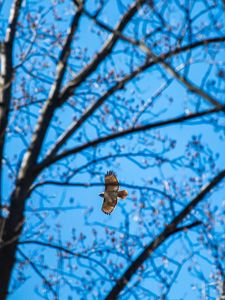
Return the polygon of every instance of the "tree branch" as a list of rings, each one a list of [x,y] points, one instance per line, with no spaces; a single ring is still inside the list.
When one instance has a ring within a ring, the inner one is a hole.
[[[174,50],[163,54],[159,56],[153,56],[147,62],[142,65],[138,67],[131,73],[127,75],[121,80],[119,81],[104,94],[92,105],[88,108],[78,121],[74,121],[64,133],[60,136],[51,150],[50,150],[45,159],[46,161],[54,156],[57,152],[65,143],[84,123],[110,96],[120,89],[122,89],[124,86],[126,84],[142,72],[155,65],[158,63],[163,63],[166,59],[178,54],[203,45],[211,43],[225,41],[225,37],[217,39],[210,39],[194,43]],[[150,56],[150,50],[146,47],[140,47],[145,50]],[[219,104],[217,102],[217,108]]]
[[[27,257],[22,250],[18,248],[19,249],[17,249],[20,254],[25,260],[29,262],[30,265],[38,276],[42,279],[44,283],[50,290],[53,294],[54,296],[54,300],[57,300],[58,299],[56,291],[53,289],[52,285],[42,273],[30,259],[30,258]]]
[[[35,244],[41,246],[47,247],[53,249],[61,251],[70,255],[74,257],[78,257],[83,259],[91,261],[95,263],[101,267],[105,272],[111,276],[112,276],[112,273],[108,271],[104,264],[103,264],[97,260],[91,257],[89,256],[91,255],[86,255],[74,252],[74,251],[68,249],[68,247],[65,247],[44,242],[40,241],[32,240],[28,240],[26,241],[20,241],[17,243],[21,245],[28,244]]]
[[[57,98],[58,94],[59,94],[61,85],[63,80],[67,65],[68,58],[70,54],[71,48],[71,44],[73,40],[74,35],[77,29],[79,21],[83,11],[83,3],[81,3],[77,8],[77,12],[75,13],[73,18],[71,24],[67,37],[59,58],[56,71],[56,78],[55,83],[52,88],[52,93],[50,93],[50,97],[48,98]]]
[[[172,67],[167,63],[166,62],[162,62],[162,64],[167,71],[173,75],[171,76],[173,76],[182,83],[192,92],[200,96],[205,99],[214,106],[219,107],[221,107],[222,104],[207,93],[203,90],[199,88],[192,83],[186,78],[180,74]]]
[[[43,169],[60,160],[70,155],[73,155],[83,150],[91,147],[95,147],[100,144],[109,141],[117,139],[134,133],[143,132],[147,130],[158,128],[163,126],[186,122],[186,121],[209,115],[220,111],[225,108],[224,106],[219,107],[221,108],[215,108],[213,109],[195,113],[185,116],[183,116],[175,118],[148,124],[146,125],[136,127],[125,130],[106,136],[91,141],[87,143],[77,147],[67,150],[56,156],[50,159],[45,159],[36,167],[35,172],[38,173],[42,171]]]
[[[50,92],[49,98],[46,102],[40,114],[36,128],[33,134],[31,143],[24,156],[16,181],[15,186],[11,194],[10,199],[9,215],[8,215],[4,229],[3,241],[6,247],[0,249],[0,269],[5,271],[0,273],[0,299],[5,299],[8,292],[8,288],[12,270],[15,263],[15,258],[18,239],[22,231],[24,210],[28,191],[34,179],[33,169],[36,164],[47,131],[55,109],[57,108],[56,101],[65,70],[68,56],[70,52],[70,45],[72,41],[72,37],[76,29],[80,17],[81,11],[78,9],[73,18],[71,28],[66,40],[58,62],[56,79]]]
[[[44,181],[34,184],[31,188],[29,192],[29,194],[33,192],[35,189],[44,185],[54,185],[59,186],[76,187],[80,187],[87,188],[99,186],[100,187],[104,187],[105,185],[105,183],[93,182],[95,183],[81,183],[75,182],[77,183],[69,182],[65,182],[49,180],[48,181]],[[171,201],[174,199],[168,194],[163,191],[157,189],[152,187],[136,185],[137,184],[130,184],[122,182],[120,182],[120,186],[124,187],[125,188],[130,188],[134,189],[139,190],[151,191],[155,193],[160,194],[164,197],[169,199]]]
[[[1,206],[2,192],[2,171],[3,155],[5,140],[5,134],[8,123],[9,110],[11,98],[11,94],[13,75],[13,58],[12,56],[17,23],[22,2],[22,0],[15,0],[12,5],[10,13],[9,22],[4,42],[1,43],[0,52],[1,67],[0,80],[0,204]]]
[[[71,23],[70,30],[68,34],[64,45],[59,57],[56,70],[56,78],[54,83],[50,91],[48,100],[46,102],[43,108],[38,121],[36,129],[33,135],[31,144],[24,157],[20,171],[18,176],[19,180],[25,177],[28,172],[27,170],[29,167],[30,173],[36,162],[39,154],[48,128],[52,117],[54,112],[57,107],[57,101],[58,95],[65,72],[67,64],[68,57],[70,53],[70,49],[74,34],[78,26],[78,23],[80,19],[82,11],[82,6],[80,6],[74,16]]]
[[[106,297],[105,300],[111,300],[116,299],[120,293],[127,285],[140,266],[150,257],[154,250],[155,250],[163,243],[173,234],[178,231],[177,227],[189,214],[199,203],[212,189],[224,179],[225,175],[225,169],[218,174],[218,175],[213,178],[211,182],[207,184],[193,200],[173,219],[170,224],[167,225],[162,233],[157,236],[143,251],[132,263],[123,274],[117,281],[115,285]]]
[[[124,35],[120,32],[118,32],[114,30],[107,25],[100,21],[94,16],[93,16],[86,10],[84,10],[84,14],[88,16],[91,19],[101,28],[107,31],[119,36],[119,38],[135,46],[137,46],[150,57],[154,57],[155,60],[157,60],[157,56],[153,54],[153,53],[147,45],[142,41],[133,40],[133,39]],[[167,63],[164,61],[160,62],[164,67],[167,70],[177,79],[183,83],[191,92],[195,93],[204,98],[210,103],[214,105],[215,106],[220,106],[221,104],[210,95],[205,92],[197,87],[180,74],[173,68]]]
[[[221,284],[221,294],[218,300],[225,300],[225,279],[223,276]],[[223,3],[225,4],[225,2]],[[224,6],[225,9],[225,5]]]
[[[198,221],[200,220],[196,221],[190,224],[182,226],[183,227],[178,227],[172,231],[174,232],[172,233],[182,232],[180,231],[185,231],[192,228],[203,224],[202,221]]]
[[[110,54],[112,50],[119,38],[119,36],[118,35],[113,33],[106,42],[103,46],[101,50],[97,53],[93,59],[75,78],[69,82],[62,92],[60,96],[59,95],[60,103],[62,104],[71,96],[76,88],[89,76],[94,72],[102,61]],[[132,18],[138,10],[146,1],[147,0],[136,0],[135,2],[126,13],[125,13],[115,29],[115,32],[121,32]]]
[[[139,46],[141,46],[140,45],[139,41],[137,41],[131,38],[126,36],[127,35],[122,34],[122,32],[112,28],[106,24],[101,21],[98,20],[96,15],[91,15],[85,8],[84,10],[84,14],[89,18],[95,22],[99,27],[117,36],[124,41],[125,41],[134,45]]]

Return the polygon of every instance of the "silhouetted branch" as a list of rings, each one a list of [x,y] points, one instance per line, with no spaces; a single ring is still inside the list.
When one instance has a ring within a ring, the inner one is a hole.
[[[221,106],[221,103],[213,98],[213,97],[199,88],[189,81],[183,76],[180,74],[171,66],[165,61],[160,62],[174,77],[180,81],[192,92],[197,94],[205,99],[210,103],[217,107]],[[93,19],[96,24],[103,29],[104,29],[117,35],[123,40],[135,46],[137,46],[150,57],[154,57],[154,60],[158,61],[157,60],[158,58],[151,50],[143,41],[137,41],[122,34],[120,33],[122,32],[117,32],[112,29],[107,25],[102,22],[97,20],[97,18],[89,13],[85,10],[84,9],[84,13],[90,18]]]
[[[157,57],[151,55],[150,59],[142,65],[138,67],[131,73],[127,75],[113,86],[98,99],[95,103],[91,105],[79,119],[78,121],[74,121],[64,133],[60,136],[51,150],[50,150],[45,159],[46,161],[54,156],[57,152],[65,143],[84,123],[104,102],[108,98],[117,91],[121,89],[129,82],[139,74],[144,71],[153,66],[159,63],[163,63],[167,59],[173,56],[186,51],[193,49],[202,45],[206,45],[211,43],[215,43],[225,41],[225,37],[217,38],[209,39],[202,41],[196,42],[187,46],[181,47],[163,54]],[[148,55],[150,50],[148,48],[144,48]],[[142,47],[143,49],[143,44]]]
[[[67,156],[75,154],[80,152],[87,148],[94,147],[103,143],[123,137],[127,136],[127,135],[145,131],[148,130],[162,127],[163,126],[173,125],[174,124],[181,123],[201,117],[216,113],[224,109],[224,106],[221,106],[221,107],[201,112],[195,113],[189,115],[157,122],[150,124],[139,126],[118,132],[89,142],[83,145],[74,148],[70,150],[67,150],[56,156],[50,159],[44,159],[36,168],[36,172],[38,173],[43,170],[43,169],[60,160],[67,157]]]
[[[35,272],[43,281],[43,282],[49,289],[53,294],[54,296],[54,300],[57,300],[58,299],[56,291],[53,289],[52,285],[34,263],[33,263],[31,259],[26,256],[23,251],[19,248],[18,247],[18,251],[23,258],[28,262],[29,262],[30,265]]]
[[[162,64],[165,68],[170,73],[178,80],[185,85],[188,89],[189,90],[194,93],[205,99],[214,106],[219,107],[221,107],[222,104],[211,96],[210,94],[205,92],[204,90],[199,88],[192,83],[184,76],[183,76],[167,63],[165,62],[162,63]]]
[[[9,110],[11,98],[11,94],[13,75],[13,59],[12,55],[14,46],[14,41],[16,32],[16,28],[20,10],[22,2],[22,0],[15,0],[12,5],[10,13],[9,22],[4,41],[1,41],[0,46],[1,73],[0,74],[0,205],[2,200],[2,171],[3,155],[5,140],[5,134],[8,123]]]
[[[138,299],[148,297],[167,299],[186,258],[189,262],[195,254],[196,244],[212,250],[197,254],[204,256],[206,264],[211,264],[216,282],[221,282],[221,300],[225,293],[221,246],[222,234],[215,229],[215,225],[223,226],[222,205],[214,205],[215,201],[204,201],[204,205],[198,206],[198,217],[196,222],[195,208],[225,176],[224,170],[202,188],[203,183],[217,173],[222,154],[222,142],[224,138],[223,118],[225,109],[223,103],[224,65],[221,56],[225,40],[222,5],[209,4],[203,0],[195,8],[186,1],[176,1],[176,5],[165,2],[157,3],[151,0],[119,0],[113,5],[104,0],[88,1],[80,0],[34,3],[30,1],[28,7],[23,0],[12,0],[11,11],[4,1],[0,1],[0,11],[3,11],[1,31],[3,37],[0,46],[1,57],[0,84],[0,293],[0,300],[6,300],[11,286],[13,291],[26,278],[22,274],[23,266],[29,265],[41,279],[37,278],[46,295],[40,293],[39,297],[68,296],[68,290],[72,291],[75,297],[103,297],[111,284],[115,284],[107,298],[114,299],[121,295]],[[103,169],[103,168],[124,170],[123,181],[118,183],[129,190],[128,202],[121,203],[115,220],[97,212],[98,204],[93,200],[90,207],[80,193],[83,187],[104,190]],[[198,239],[191,240],[192,235],[179,234],[168,241],[169,237],[179,232],[184,232],[200,224]],[[150,279],[163,285],[162,291],[144,288],[144,281]],[[177,258],[170,256],[181,239],[184,248]],[[197,94],[197,104],[182,96],[185,91]],[[213,107],[201,112],[199,106],[203,98],[208,102],[203,104],[202,109],[207,109],[209,102]],[[53,254],[54,267],[47,264],[48,254]],[[200,281],[207,282],[203,272],[196,275]],[[201,61],[200,73],[196,75],[195,65]],[[177,88],[176,78],[183,85],[184,89]],[[33,251],[31,258],[26,255],[26,249]],[[67,187],[76,187],[74,196]],[[183,112],[188,102],[190,113]],[[61,214],[60,220],[52,217]],[[64,235],[64,225],[69,238]],[[164,68],[173,75],[166,75]],[[36,256],[36,247],[41,255]],[[49,166],[45,173],[39,174]],[[46,189],[40,187],[52,185]]]
[[[21,241],[17,244],[25,245],[23,244],[35,244],[40,246],[44,246],[49,248],[61,251],[72,256],[73,257],[77,257],[90,261],[94,262],[94,263],[102,268],[105,272],[111,276],[112,276],[112,273],[108,271],[104,264],[93,258],[89,255],[85,255],[80,253],[77,253],[73,251],[68,249],[68,247],[64,247],[59,245],[55,245],[50,243],[40,241],[32,240],[28,240],[26,241]]]
[[[204,187],[202,189],[198,195],[191,201],[165,228],[163,232],[156,237],[143,251],[131,264],[123,274],[117,281],[115,285],[106,297],[105,299],[109,300],[116,299],[120,293],[126,286],[136,272],[139,267],[150,257],[154,250],[155,250],[161,245],[172,235],[179,230],[177,230],[177,227],[189,214],[199,203],[212,189],[224,179],[225,175],[225,169],[216,176]]]
[[[106,42],[103,46],[101,50],[97,53],[91,62],[72,80],[70,81],[64,89],[59,96],[59,98],[62,105],[71,95],[72,95],[74,90],[89,76],[94,72],[102,61],[110,54],[112,50],[119,38],[118,35],[117,35],[113,33]],[[120,21],[117,25],[115,29],[116,32],[119,32],[123,30],[135,14],[141,7],[146,1],[147,0],[136,0],[134,4],[129,8],[123,16]]]
[[[80,183],[76,182],[76,183],[71,182],[67,182],[55,181],[47,180],[49,181],[45,181],[34,184],[31,188],[29,192],[30,193],[31,193],[37,188],[46,185],[64,186],[71,187],[79,187],[88,188],[97,186],[104,187],[105,185],[105,183],[98,183],[100,182],[92,183]],[[130,184],[122,182],[120,182],[120,186],[126,188],[130,188],[138,190],[149,191],[151,191],[155,193],[160,194],[165,197],[172,201],[173,199],[170,195],[162,191],[152,187],[136,185],[137,184]]]
[[[27,193],[31,184],[34,179],[33,173],[33,169],[40,153],[43,142],[54,112],[57,107],[55,102],[57,98],[59,91],[65,72],[66,65],[70,50],[72,39],[80,18],[82,8],[79,8],[75,14],[72,21],[71,28],[61,52],[57,66],[56,79],[49,94],[49,97],[40,113],[37,125],[32,137],[32,140],[25,154],[17,177],[15,186],[10,197],[9,215],[6,220],[3,239],[5,245],[9,245],[0,249],[0,269],[5,271],[0,273],[0,300],[5,299],[13,266],[14,266],[17,241],[22,231],[22,226],[18,226],[23,223],[23,217],[25,205],[25,201],[27,197]],[[14,7],[20,7],[22,1],[16,1]],[[11,76],[10,70],[7,70],[7,74]],[[5,89],[5,93],[10,89]],[[10,100],[11,93],[8,94]]]
[[[203,224],[202,221],[196,221],[192,223],[184,226],[178,227],[175,229],[174,229],[173,233],[182,232],[180,231],[185,231],[192,228]]]

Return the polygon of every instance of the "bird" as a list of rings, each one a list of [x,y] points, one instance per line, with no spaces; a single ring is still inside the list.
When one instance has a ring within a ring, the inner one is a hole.
[[[123,190],[119,191],[119,183],[116,174],[112,171],[108,171],[105,176],[105,191],[99,194],[100,197],[104,198],[104,200],[102,206],[102,210],[105,214],[109,214],[108,215],[112,213],[114,209],[117,204],[118,198],[124,199],[126,198],[128,194],[127,190]]]

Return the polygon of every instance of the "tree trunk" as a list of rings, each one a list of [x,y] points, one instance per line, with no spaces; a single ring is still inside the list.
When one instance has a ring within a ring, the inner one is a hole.
[[[11,275],[15,261],[16,250],[17,240],[12,243],[11,243],[0,250],[0,296],[0,300],[2,300],[6,299],[10,282]]]
[[[12,194],[11,199],[11,203],[9,216],[7,217],[3,231],[3,240],[1,244],[0,253],[0,300],[6,299],[9,291],[10,280],[13,268],[15,263],[16,257],[16,253],[17,245],[20,235],[22,231],[24,221],[24,217],[23,215],[26,196],[26,193],[24,193],[24,189],[17,187]]]

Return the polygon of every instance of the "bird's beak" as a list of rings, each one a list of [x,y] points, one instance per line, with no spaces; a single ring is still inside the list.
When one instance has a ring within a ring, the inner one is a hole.
[[[100,193],[99,195],[100,197],[104,197],[103,193]]]

